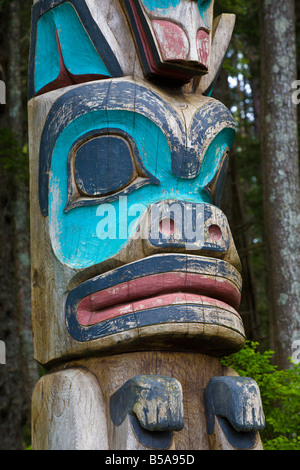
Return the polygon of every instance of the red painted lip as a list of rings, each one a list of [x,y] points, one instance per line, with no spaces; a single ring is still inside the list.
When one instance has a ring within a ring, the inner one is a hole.
[[[241,292],[234,283],[224,278],[183,272],[169,272],[150,275],[131,280],[97,292],[82,299],[78,306],[78,322],[84,326],[89,326],[130,313],[168,305],[189,304],[195,304],[225,309],[236,315],[241,299]]]

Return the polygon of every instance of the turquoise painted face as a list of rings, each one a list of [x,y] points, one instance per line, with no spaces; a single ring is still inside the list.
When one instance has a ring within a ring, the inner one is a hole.
[[[196,112],[186,140],[185,128],[177,112],[159,97],[145,88],[130,82],[120,82],[109,89],[107,83],[86,85],[65,94],[55,103],[48,117],[42,141],[46,166],[40,168],[40,190],[49,185],[46,204],[40,193],[41,206],[48,212],[52,245],[58,260],[73,268],[82,269],[100,263],[117,255],[136,232],[141,218],[152,203],[169,200],[214,204],[217,197],[209,188],[215,183],[226,154],[226,150],[231,147],[234,139],[234,126],[230,114],[224,106],[214,100],[207,99],[207,103]],[[67,119],[60,123],[60,111],[62,105],[70,112]],[[117,96],[123,96],[123,102],[117,100]],[[49,181],[43,179],[49,172]],[[51,162],[47,160],[47,156],[52,155]],[[47,163],[51,169],[47,172]],[[135,94],[135,102],[131,94]]]

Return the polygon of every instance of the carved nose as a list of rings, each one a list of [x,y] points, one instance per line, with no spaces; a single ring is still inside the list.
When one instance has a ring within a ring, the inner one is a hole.
[[[240,261],[234,243],[227,219],[220,209],[210,204],[199,203],[199,204],[173,200],[171,201],[161,201],[150,206],[147,216],[144,220],[143,225],[143,244],[144,252],[148,255],[163,252],[181,252],[222,259],[229,262],[240,271],[241,269]]]

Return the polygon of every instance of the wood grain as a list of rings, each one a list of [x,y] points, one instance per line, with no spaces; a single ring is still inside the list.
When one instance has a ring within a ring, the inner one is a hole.
[[[105,409],[103,399],[96,377],[90,372],[81,368],[73,368],[53,373],[44,376],[38,383],[34,391],[32,405],[32,434],[33,438],[32,445],[33,450],[108,450]]]
[[[183,390],[184,404],[184,427],[182,431],[174,432],[174,449],[188,450],[197,449],[209,449],[209,445],[206,430],[206,420],[204,410],[204,390],[211,377],[223,374],[219,359],[200,354],[184,353],[170,353],[146,351],[142,353],[133,353],[93,359],[86,359],[83,364],[97,376],[106,404],[106,413],[109,413],[108,405],[110,396],[128,380],[137,375],[161,375],[176,378],[181,384]],[[110,421],[108,427],[109,442],[113,442],[114,427]]]

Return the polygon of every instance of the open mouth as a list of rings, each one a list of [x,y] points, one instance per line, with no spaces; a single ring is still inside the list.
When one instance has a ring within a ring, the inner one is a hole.
[[[69,332],[78,341],[87,341],[136,328],[140,328],[158,324],[207,323],[214,323],[243,333],[243,328],[241,320],[237,310],[240,304],[241,292],[241,276],[233,266],[221,260],[196,256],[175,254],[165,254],[152,256],[129,264],[95,277],[81,284],[69,293],[66,305],[66,321]]]
[[[149,275],[119,284],[87,296],[78,304],[78,319],[79,323],[86,326],[91,325],[126,314],[168,305],[196,304],[213,306],[229,310],[235,314],[240,302],[240,293],[237,287],[230,281],[221,279],[217,280],[213,277],[190,273],[169,272],[159,274]]]

